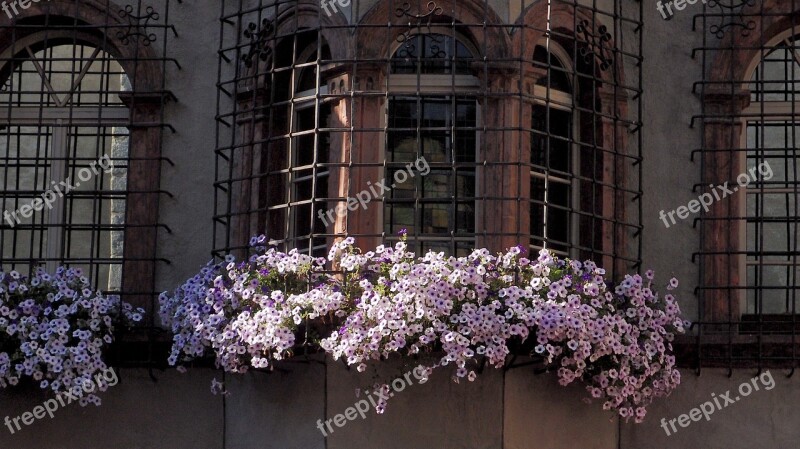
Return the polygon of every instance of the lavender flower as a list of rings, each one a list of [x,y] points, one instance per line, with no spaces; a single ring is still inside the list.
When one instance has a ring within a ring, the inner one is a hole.
[[[27,377],[37,382],[40,388],[59,394],[92,379],[108,368],[102,357],[103,352],[113,340],[114,324],[140,322],[144,309],[135,309],[129,304],[122,302],[118,296],[107,296],[92,290],[89,280],[78,269],[58,267],[54,275],[46,273],[43,268],[37,268],[29,278],[14,271],[7,274],[0,270],[0,346],[8,352],[0,352],[0,388],[17,385],[22,377]],[[101,403],[98,396],[92,394],[82,397],[81,405]]]
[[[334,358],[363,369],[368,362],[385,359],[394,354],[410,356],[440,348],[439,360],[421,367],[428,373],[451,365],[455,379],[476,379],[475,368],[483,358],[491,366],[502,367],[511,351],[510,344],[535,339],[534,353],[555,369],[562,386],[581,381],[592,398],[603,400],[603,408],[616,410],[620,416],[642,422],[648,405],[656,398],[668,395],[680,382],[670,341],[688,325],[680,316],[680,309],[673,295],[661,298],[649,288],[653,272],[647,272],[647,285],[639,275],[628,276],[616,287],[605,278],[605,271],[594,263],[560,259],[543,249],[535,259],[524,258],[525,248],[519,245],[495,256],[483,248],[458,258],[430,252],[419,258],[409,251],[405,240],[364,253],[355,247],[352,236],[332,245],[327,259],[339,272],[325,272],[325,263],[292,250],[286,253],[262,246],[254,247],[255,253],[245,262],[236,263],[231,255],[219,263],[211,263],[171,294],[161,294],[159,315],[175,336],[169,363],[175,365],[209,355],[214,356],[219,367],[229,372],[244,372],[252,368],[266,368],[294,353],[300,324],[314,320],[337,323],[334,332],[315,343]],[[668,290],[677,288],[677,280],[671,280]],[[266,242],[262,235],[252,241]]]

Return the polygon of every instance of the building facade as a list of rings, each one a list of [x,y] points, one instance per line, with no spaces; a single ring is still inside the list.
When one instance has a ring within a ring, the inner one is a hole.
[[[101,407],[71,407],[16,433],[0,431],[2,447],[249,448],[531,448],[796,447],[800,384],[792,375],[800,357],[797,335],[798,249],[798,174],[796,78],[800,79],[800,1],[760,0],[643,2],[632,0],[244,0],[196,1],[22,0],[4,3],[0,21],[0,199],[4,212],[0,238],[3,270],[81,266],[97,287],[145,309],[145,322],[122,337],[109,356],[122,381],[104,394]],[[675,344],[684,384],[668,398],[654,403],[644,424],[625,423],[597,404],[583,405],[581,387],[560,388],[553,376],[526,369],[523,357],[501,370],[487,369],[475,382],[455,384],[444,374],[396,396],[384,415],[372,415],[323,436],[316,424],[349,408],[371,377],[319,356],[287,362],[274,372],[224,376],[229,394],[212,396],[208,384],[223,373],[203,365],[182,374],[165,366],[170,338],[155,317],[157,293],[175,288],[212,257],[244,253],[252,235],[264,234],[278,247],[320,256],[338,239],[351,235],[363,249],[396,240],[403,229],[413,250],[461,255],[478,246],[496,251],[517,245],[599,263],[614,278],[652,268],[664,284],[671,275],[682,280],[677,296],[692,329]],[[0,415],[18,416],[47,398],[33,387],[0,390]],[[738,399],[685,426],[680,416],[730,392]],[[768,373],[774,385],[745,395],[740,386]],[[53,201],[33,202],[50,191]]]

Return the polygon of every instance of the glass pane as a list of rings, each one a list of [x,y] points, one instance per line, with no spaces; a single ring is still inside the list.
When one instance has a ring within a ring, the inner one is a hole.
[[[432,33],[430,34],[417,34],[406,37],[404,42],[396,51],[392,59],[392,73],[399,74],[449,74],[453,73],[462,74],[470,74],[469,63],[473,56],[466,46],[451,36]]]
[[[747,156],[748,179],[752,180],[747,190],[746,208],[747,270],[747,310],[751,313],[783,313],[792,312],[793,303],[796,299],[797,267],[798,237],[798,173],[800,169],[796,155],[797,141],[800,136],[800,127],[788,122],[750,122],[747,128],[748,151]]]
[[[571,74],[567,72],[563,63],[553,54],[548,52],[546,48],[538,45],[535,49],[533,59],[533,66],[547,71],[535,84],[548,87],[551,89],[571,93]]]
[[[122,83],[124,73],[120,65],[108,54],[91,47],[79,45],[56,45],[30,54],[27,48],[18,50],[18,62],[12,73],[0,90],[0,103],[18,106],[35,106],[62,107],[66,105],[77,106],[122,105],[118,94],[126,88]],[[44,80],[37,69],[37,62],[46,76]]]
[[[747,293],[747,313],[779,314],[784,313],[800,312],[800,302],[798,302],[798,281],[800,281],[800,267],[788,265],[789,266],[764,265],[766,266],[750,265],[747,269],[747,281],[749,287]]]
[[[560,252],[568,252],[572,242],[571,198],[573,190],[572,184],[573,146],[571,141],[572,131],[572,113],[565,111],[540,105],[533,106],[532,117],[531,159],[532,166],[531,177],[531,244],[535,247],[544,247]]]
[[[387,235],[397,235],[402,229],[406,229],[410,236],[418,234],[415,224],[415,208],[413,204],[408,204],[398,203],[385,206],[385,231]]]
[[[295,167],[307,166],[314,163],[315,135],[313,131],[315,129],[316,109],[313,107],[307,107],[296,112],[295,133],[306,132],[296,137],[296,144],[294,148],[295,156]]]
[[[460,233],[475,233],[475,212],[474,203],[470,202],[462,202],[458,204],[456,219],[456,231]]]
[[[67,175],[74,188],[70,194],[64,197],[64,210],[66,222],[64,229],[64,261],[82,268],[105,289],[116,290],[120,289],[122,260],[124,248],[123,227],[125,218],[127,178],[128,146],[128,129],[119,127],[73,127],[69,132]]]
[[[447,172],[435,171],[437,172],[432,172],[423,179],[423,198],[440,198],[445,199],[451,197],[453,193],[452,186],[450,182],[451,175]]]
[[[753,74],[750,88],[752,101],[792,101],[795,94],[797,83],[800,79],[800,66],[798,62],[798,51],[796,38],[790,38],[778,45],[766,55]]]
[[[411,162],[416,159],[418,148],[416,133],[412,131],[410,132],[399,131],[391,133],[388,137],[388,147],[391,149],[389,162]]]
[[[64,162],[53,158],[51,127],[13,126],[6,126],[0,139],[0,205],[4,227],[0,227],[0,256],[4,270],[18,269],[27,273],[29,266],[27,259],[42,259],[46,258],[47,231],[53,204],[36,203],[37,208],[32,208],[34,200],[41,199],[44,192],[52,187],[51,176],[53,167]]]
[[[390,98],[387,140],[387,158],[390,162],[386,174],[392,178],[400,171],[405,171],[407,163],[423,157],[430,166],[430,172],[425,176],[417,176],[395,186],[387,199],[384,217],[386,233],[391,235],[404,228],[408,229],[410,239],[417,235],[440,235],[449,242],[443,244],[452,252],[455,247],[449,240],[452,231],[462,234],[473,234],[475,227],[474,200],[462,201],[476,197],[476,181],[475,172],[477,105],[474,99],[455,99],[451,97],[430,96],[417,98],[395,97]],[[412,226],[418,223],[422,226],[418,228]]]
[[[452,226],[452,222],[450,214],[450,206],[446,204],[424,204],[420,206],[422,213],[422,230],[424,234],[447,234]]]
[[[431,131],[421,133],[421,154],[429,163],[440,162],[449,163],[450,159],[448,155],[448,150],[450,139],[449,137],[450,133],[446,131],[439,131],[437,132]]]

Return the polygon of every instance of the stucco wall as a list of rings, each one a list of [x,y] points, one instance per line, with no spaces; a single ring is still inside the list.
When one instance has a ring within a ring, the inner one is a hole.
[[[159,231],[158,256],[172,261],[171,265],[161,264],[157,268],[156,288],[160,290],[171,289],[193,274],[211,258],[212,242],[212,218],[214,210],[215,118],[217,93],[216,76],[218,64],[217,53],[219,46],[219,8],[215,2],[207,2],[206,8],[194,3],[181,6],[176,3],[170,11],[170,18],[179,32],[179,37],[170,39],[170,56],[178,60],[184,70],[179,70],[172,64],[167,64],[168,88],[174,92],[179,102],[168,102],[165,118],[176,130],[175,134],[165,129],[163,156],[173,161],[174,167],[166,163],[162,163],[161,187],[174,195],[174,199],[162,194],[159,211],[160,220],[172,230],[171,234]]]
[[[700,127],[690,128],[691,117],[700,113],[700,101],[692,92],[693,83],[703,78],[700,59],[691,59],[692,49],[701,45],[701,31],[692,32],[692,16],[701,12],[702,4],[689,5],[671,20],[665,22],[656,9],[654,1],[644,3],[644,19],[643,116],[644,127],[643,168],[643,267],[655,269],[658,281],[665,284],[672,275],[682,281],[677,293],[682,310],[691,320],[697,317],[697,299],[693,291],[698,281],[698,267],[691,259],[692,253],[699,249],[699,231],[693,228],[693,216],[667,228],[659,218],[659,210],[671,211],[697,197],[699,193],[693,193],[692,188],[700,179],[700,167],[697,157],[694,163],[690,160],[691,151],[700,147]]]
[[[682,384],[676,392],[668,398],[657,402],[651,407],[646,421],[638,425],[622,425],[620,448],[652,449],[669,448],[718,448],[741,449],[759,448],[786,449],[799,447],[800,431],[797,424],[799,417],[796,406],[800,396],[800,382],[796,376],[787,379],[785,373],[779,370],[769,371],[776,386],[769,391],[762,387],[745,397],[737,391],[742,383],[751,384],[751,379],[757,375],[756,370],[735,370],[729,379],[727,369],[704,369],[699,377],[690,371],[684,369]],[[675,422],[676,432],[672,431],[669,421],[700,407],[704,403],[729,392],[730,400],[740,399],[732,404],[720,398],[719,403],[723,408],[714,412],[707,421],[702,416],[698,422],[692,422],[686,427],[680,427],[680,423]],[[669,436],[661,426],[661,418],[666,419]]]
[[[173,370],[156,374],[159,382],[151,382],[147,370],[129,370],[121,369],[116,371],[120,382],[99,395],[103,402],[100,407],[90,406],[83,408],[74,402],[56,411],[52,420],[49,415],[26,426],[12,434],[5,425],[0,433],[0,447],[11,449],[28,449],[127,448],[134,449],[157,448],[220,448],[223,428],[221,398],[210,394],[209,386],[215,372],[196,370],[182,375]],[[33,410],[48,398],[37,387],[30,386],[0,392],[0,419],[13,418]]]
[[[279,449],[562,449],[566,448],[603,449],[726,448],[732,449],[769,448],[794,448],[800,435],[794,404],[800,400],[800,381],[773,369],[774,389],[761,389],[713,413],[708,421],[702,419],[667,436],[660,423],[674,419],[729,391],[733,400],[741,383],[749,383],[756,372],[735,371],[730,379],[726,370],[703,370],[701,377],[685,371],[682,386],[668,398],[654,403],[644,424],[621,423],[597,403],[583,404],[584,390],[578,386],[560,387],[551,374],[536,375],[524,367],[505,372],[488,369],[474,382],[453,383],[441,372],[424,384],[414,383],[392,397],[384,414],[367,411],[365,420],[357,417],[329,435],[326,441],[317,427],[317,420],[331,419],[364,398],[373,381],[371,372],[359,373],[331,360],[326,367],[317,363],[289,366],[288,372],[256,373],[227,377],[229,394],[224,398],[210,394],[210,379],[222,377],[214,370],[196,369],[182,375],[174,371],[154,372],[158,381],[153,383],[146,370],[118,369],[120,383],[101,394],[103,405],[82,408],[74,403],[56,411],[53,420],[46,416],[12,435],[6,426],[0,427],[0,447],[18,449],[103,449],[107,448],[230,449],[272,448]],[[35,387],[0,392],[1,418],[18,416],[40,404],[46,399]],[[389,380],[405,372],[399,364],[386,364],[380,374]],[[356,397],[355,388],[361,388],[361,397]]]

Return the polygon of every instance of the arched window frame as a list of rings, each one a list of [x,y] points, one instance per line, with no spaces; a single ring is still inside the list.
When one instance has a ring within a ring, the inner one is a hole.
[[[739,313],[759,315],[781,313],[796,314],[797,310],[800,261],[797,254],[797,222],[792,232],[791,212],[792,206],[797,220],[799,193],[797,187],[777,187],[756,169],[770,160],[782,159],[787,163],[794,160],[794,169],[785,166],[787,178],[783,183],[787,185],[798,182],[799,159],[790,155],[789,147],[800,142],[800,129],[796,123],[800,110],[800,98],[797,98],[796,89],[800,84],[800,49],[798,42],[800,35],[797,30],[785,30],[768,41],[758,56],[753,60],[745,73],[750,75],[749,80],[743,83],[742,90],[750,92],[750,103],[742,109],[740,147],[742,151],[735,152],[735,164],[740,174],[748,174],[750,181],[747,185],[737,185],[737,213],[742,219],[739,227],[738,270],[741,286],[738,290]],[[786,216],[767,215],[775,220],[785,219],[788,245],[794,248],[786,248],[788,260],[778,260],[781,256],[771,254],[767,247],[775,243],[767,241],[765,227],[771,219],[765,219],[764,195],[786,195]],[[793,62],[790,73],[783,79],[757,79],[762,75],[765,61],[782,48],[789,48]],[[786,273],[785,301],[782,307],[767,297],[775,293],[781,294],[780,285],[771,285],[763,271],[783,267],[790,271],[793,265],[794,273]],[[782,101],[765,99],[763,89],[767,80],[784,85],[783,95],[789,98]],[[785,148],[769,147],[765,137],[767,129],[782,126]],[[767,151],[785,149],[785,157],[767,157]],[[790,195],[794,195],[794,203],[789,202]],[[794,181],[788,180],[788,175],[794,175]],[[750,205],[757,209],[753,214],[750,210]]]
[[[476,60],[480,54],[469,38],[451,28],[436,25],[413,30],[396,40],[390,48],[389,59],[390,70],[386,80],[386,94],[388,99],[382,110],[382,122],[385,127],[382,144],[385,160],[390,160],[388,145],[391,119],[391,102],[393,97],[413,99],[417,101],[418,111],[424,98],[439,99],[450,98],[451,105],[460,103],[459,98],[468,98],[475,103],[475,126],[466,128],[475,132],[474,165],[473,171],[475,180],[474,185],[475,198],[472,202],[473,218],[472,231],[458,235],[453,231],[449,236],[439,235],[431,236],[421,232],[408,234],[412,248],[426,250],[426,245],[437,245],[448,244],[448,252],[452,254],[464,254],[476,245],[476,228],[481,206],[479,199],[481,195],[481,169],[476,162],[481,142],[481,106],[479,101],[481,85],[480,79],[472,73],[460,73],[453,67],[449,73],[420,73],[419,67],[416,74],[395,74],[391,69],[395,55],[413,38],[420,36],[445,36],[464,46],[471,55],[471,60]],[[401,203],[392,199],[390,191],[384,199],[384,206],[379,213],[377,233],[383,233],[385,240],[392,241],[397,238],[394,232],[386,232],[391,225],[386,214],[391,205]],[[415,226],[421,228],[423,218],[418,210],[419,201],[427,198],[419,195],[419,185],[426,180],[409,179],[405,182],[416,182],[414,214]],[[453,195],[448,211],[450,221],[458,214],[459,200],[457,195]],[[437,166],[428,161],[432,173],[438,169],[453,168],[459,163],[452,161]],[[391,173],[384,168],[380,172],[387,185],[392,184]],[[452,230],[452,220],[449,224]],[[423,59],[421,54],[418,61]]]
[[[698,83],[703,108],[698,118],[702,128],[702,146],[692,154],[700,154],[701,176],[698,192],[705,193],[711,192],[711,188],[727,181],[738,187],[736,180],[746,167],[743,155],[747,153],[746,124],[761,115],[760,106],[751,106],[751,88],[753,72],[773,46],[788,36],[798,34],[797,16],[800,12],[796,5],[778,0],[765,0],[756,4],[743,5],[738,14],[751,18],[747,32],[736,33],[729,30],[716,35],[730,43],[719,47],[707,45],[694,51],[709,52],[709,64],[703,68],[702,83]],[[783,344],[796,334],[795,327],[775,316],[757,314],[747,316],[746,303],[747,280],[745,275],[747,262],[746,231],[746,193],[741,187],[735,194],[730,194],[722,201],[715,201],[707,211],[701,211],[698,221],[701,230],[699,250],[692,256],[692,260],[698,262],[700,272],[698,289],[698,327],[705,333],[729,333],[730,342],[745,342],[753,336],[740,334],[761,334],[765,332],[794,335],[775,335],[775,346],[769,348],[775,356],[767,359],[783,356],[796,358]],[[757,362],[755,356],[742,358],[742,364],[763,366],[762,350],[759,342]],[[721,357],[730,360],[731,347],[723,347]]]
[[[328,85],[322,78],[319,51],[326,48],[326,43],[321,45],[316,41],[304,49],[298,56],[292,76],[292,86],[290,148],[291,153],[288,230],[287,236],[291,246],[297,248],[302,252],[320,256],[327,255],[326,228],[317,211],[327,212],[326,201],[331,172],[329,166],[330,150],[324,130],[327,126],[327,121],[330,114],[329,105],[325,104],[323,97],[329,93]],[[310,169],[306,168],[303,174],[299,174],[298,170],[310,165],[300,163],[300,152],[306,150],[300,146],[305,137],[313,136],[313,154]],[[300,91],[298,86],[304,75],[309,69],[314,71],[315,84],[313,88]],[[310,225],[309,229],[302,229],[301,206],[311,204],[309,221]],[[301,127],[300,114],[314,109],[314,125]],[[300,184],[311,182],[311,197],[302,196]]]
[[[579,165],[579,146],[575,138],[579,129],[579,117],[576,111],[577,86],[575,80],[575,68],[567,51],[552,39],[542,38],[534,49],[543,48],[547,53],[547,62],[541,62],[532,57],[534,70],[544,71],[545,85],[539,80],[533,84],[533,103],[531,107],[532,122],[531,151],[531,164],[530,175],[532,183],[535,178],[544,182],[544,200],[541,206],[543,211],[542,235],[536,235],[534,228],[537,224],[532,221],[529,247],[534,253],[544,248],[563,256],[577,257],[575,245],[578,240],[578,228],[574,210],[579,203],[579,191],[575,171]],[[544,166],[537,167],[533,160],[534,141],[536,133],[544,133],[546,141],[545,146],[551,147],[553,138],[547,128],[551,121],[551,110],[569,114],[568,136],[554,136],[558,139],[566,140],[569,152],[568,159],[569,166],[567,171],[552,173],[547,161]],[[556,242],[550,230],[551,225],[557,227],[561,224],[550,223],[552,216],[560,211],[567,214],[567,238]],[[550,183],[554,183],[568,186],[567,204],[558,204],[549,199]],[[570,91],[561,90],[552,86],[550,73],[553,69],[561,70],[568,79]],[[546,109],[545,129],[534,129],[533,117],[538,106]],[[533,197],[536,193],[531,185],[531,208],[538,207]],[[541,239],[542,245],[535,244],[537,237]]]
[[[129,23],[123,10],[109,3],[90,8],[75,8],[74,2],[54,1],[49,3],[33,4],[26,11],[25,18],[15,18],[17,24],[25,23],[26,27],[14,27],[4,14],[0,20],[0,54],[10,48],[16,55],[19,41],[40,30],[53,34],[55,30],[45,27],[44,23],[56,23],[62,20],[72,39],[91,41],[119,62],[131,83],[131,90],[120,95],[120,100],[128,109],[129,144],[126,187],[126,206],[124,222],[124,247],[122,260],[121,289],[125,300],[136,306],[145,308],[148,323],[152,323],[154,301],[156,296],[155,277],[157,263],[167,261],[157,255],[158,228],[169,229],[159,222],[159,205],[160,195],[169,193],[160,189],[160,178],[162,159],[162,141],[164,129],[170,127],[164,120],[163,110],[167,101],[175,96],[167,89],[165,75],[167,62],[175,62],[178,67],[177,61],[156,52],[156,46],[149,45],[152,36],[164,41],[174,30],[168,22],[152,25],[154,32],[145,39],[136,39],[127,34],[118,39],[119,31]]]
[[[323,73],[326,68],[322,62],[330,52],[327,41],[320,31],[309,24],[275,24],[264,18],[257,26],[254,22],[244,36],[259,36],[256,54],[239,48],[239,56],[245,61],[236,82],[236,115],[237,130],[231,134],[232,142],[228,150],[234,153],[230,222],[231,250],[244,251],[252,235],[268,232],[271,244],[282,245],[285,250],[296,249],[319,257],[327,254],[327,231],[324,220],[328,202],[327,191],[333,183],[329,164],[330,146],[327,141],[328,113],[332,99]],[[312,137],[313,158],[301,164],[299,157],[308,137]],[[301,90],[300,81],[313,70],[313,87]],[[310,203],[312,210],[305,210]]]
[[[512,46],[529,60],[520,67],[524,85],[520,87],[524,102],[530,104],[535,100],[534,83],[543,75],[529,63],[536,44],[547,38],[561,46],[569,56],[565,60],[574,67],[570,74],[579,96],[573,95],[573,110],[578,119],[580,132],[574,135],[580,149],[580,165],[573,174],[580,187],[579,206],[573,209],[572,217],[578,221],[578,240],[573,242],[574,257],[582,260],[591,259],[606,269],[613,278],[640,268],[641,252],[642,218],[637,206],[642,201],[641,180],[635,172],[642,159],[641,108],[641,87],[636,90],[636,73],[641,66],[641,55],[622,50],[615,34],[620,31],[605,18],[577,5],[561,3],[533,2],[522,14],[520,33],[514,33]],[[527,233],[523,238],[530,238],[529,205],[527,201],[520,204],[525,218],[521,230]],[[521,197],[529,197],[529,173],[521,173],[523,179]],[[523,127],[527,132],[531,129],[528,112],[523,112]],[[530,164],[530,154],[524,154],[520,163]],[[528,142],[522,151],[530,151]],[[518,82],[514,78],[511,87]]]
[[[96,36],[85,34],[76,35],[72,30],[48,30],[35,32],[17,41],[13,48],[7,48],[0,56],[0,61],[7,62],[0,70],[10,76],[26,62],[34,64],[42,81],[43,91],[41,95],[48,98],[46,105],[28,106],[0,107],[0,123],[15,126],[25,126],[50,129],[50,133],[45,140],[50,142],[51,153],[48,157],[51,161],[47,171],[46,186],[56,185],[69,178],[74,178],[73,173],[66,173],[66,167],[71,161],[68,154],[72,129],[82,126],[115,127],[127,127],[130,123],[130,110],[124,104],[95,106],[68,106],[88,71],[102,51],[102,40]],[[93,49],[88,61],[81,61],[83,69],[72,77],[73,85],[63,98],[50,85],[50,76],[36,55],[57,48],[74,45]],[[53,202],[42,222],[47,228],[47,243],[42,254],[45,268],[51,273],[68,258],[70,251],[64,246],[68,227],[63,221],[67,200],[60,199]],[[120,274],[116,273],[113,277],[115,281],[106,280],[98,286],[115,291],[119,289]],[[100,95],[110,95],[115,92],[108,91]]]

